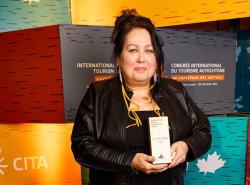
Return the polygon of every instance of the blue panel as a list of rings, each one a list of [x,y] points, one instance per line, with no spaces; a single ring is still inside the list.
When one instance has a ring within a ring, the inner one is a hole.
[[[212,137],[212,145],[210,150],[204,155],[198,159],[188,164],[188,168],[187,173],[185,179],[185,183],[189,185],[229,185],[245,185],[246,157],[247,152],[248,124],[248,117],[211,117],[209,118],[211,125]],[[197,165],[203,163],[203,164],[199,169]],[[212,160],[208,160],[209,157]],[[222,166],[219,165],[222,164]]]
[[[69,0],[58,0],[54,1],[48,0],[1,0],[0,3],[0,32],[4,32],[8,31],[35,27],[51,25],[56,24],[71,23],[70,16],[70,9]]]

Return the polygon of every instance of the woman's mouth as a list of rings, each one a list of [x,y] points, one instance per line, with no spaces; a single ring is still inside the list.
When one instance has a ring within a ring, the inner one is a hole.
[[[147,70],[147,68],[145,67],[137,67],[136,66],[135,71],[139,72],[143,72]]]

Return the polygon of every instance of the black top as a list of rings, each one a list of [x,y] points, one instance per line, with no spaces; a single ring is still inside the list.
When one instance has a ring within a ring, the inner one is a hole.
[[[138,115],[142,122],[142,126],[139,127],[135,126],[130,127],[126,129],[126,143],[129,150],[144,153],[150,155],[149,133],[148,128],[148,122],[147,118],[149,117],[153,117],[157,116],[155,112],[153,111],[137,111],[137,115]],[[146,174],[142,172],[140,172],[136,175],[132,175],[130,178],[130,185],[170,185],[170,175],[167,169],[165,172],[154,174]],[[170,131],[170,135],[172,135],[171,133]]]

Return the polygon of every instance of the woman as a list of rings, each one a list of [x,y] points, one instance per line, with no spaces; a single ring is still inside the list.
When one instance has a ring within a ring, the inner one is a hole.
[[[155,32],[155,28],[150,19],[144,17],[137,14],[136,10],[123,10],[121,16],[117,17],[112,35],[112,41],[114,45],[113,58],[117,63],[119,67],[119,75],[113,78],[106,80],[92,83],[89,87],[78,109],[72,134],[72,150],[78,163],[82,165],[90,168],[89,180],[91,185],[102,185],[106,184],[113,185],[180,185],[184,184],[184,175],[186,168],[186,161],[193,160],[207,152],[210,147],[211,142],[210,127],[208,120],[191,99],[180,82],[160,77],[163,70],[164,58],[159,39]],[[147,120],[148,117],[157,117],[163,115],[168,116],[170,130],[172,162],[168,164],[152,164],[156,157],[150,156],[149,134]]]

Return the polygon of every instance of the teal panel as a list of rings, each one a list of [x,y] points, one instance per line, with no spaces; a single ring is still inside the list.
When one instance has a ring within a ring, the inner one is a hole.
[[[211,124],[212,140],[212,145],[210,150],[204,155],[198,159],[192,162],[188,162],[187,173],[185,179],[185,184],[198,185],[245,185],[246,161],[247,152],[248,124],[248,117],[210,117],[209,119]],[[200,163],[200,167],[198,167]]]
[[[237,53],[236,60],[237,64],[236,65],[236,80],[235,99],[235,111],[240,112],[250,112],[250,61],[250,30],[243,30],[237,32]]]
[[[56,24],[66,24],[71,23],[70,14],[70,4],[69,0],[0,0],[0,32],[3,32],[15,30],[27,28],[30,28],[44,26]]]

